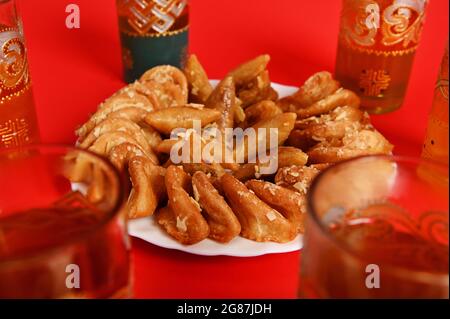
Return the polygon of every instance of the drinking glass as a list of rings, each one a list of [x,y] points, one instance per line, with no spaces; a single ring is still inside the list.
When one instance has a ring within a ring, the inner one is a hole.
[[[441,67],[436,85],[432,107],[428,120],[428,126],[425,140],[422,152],[422,157],[425,158],[435,160],[447,165],[449,164],[449,79],[448,70],[449,66],[448,61],[448,42],[444,54],[441,64]]]
[[[434,162],[409,158],[381,156],[370,156],[358,158],[340,163],[327,169],[316,178],[309,192],[308,213],[302,258],[299,296],[306,298],[449,298],[448,204],[448,167]]]
[[[181,68],[187,58],[188,46],[189,12],[188,0],[116,0],[117,9],[122,50],[122,56],[125,81],[130,83],[136,80],[146,71],[155,66],[168,64]]]
[[[397,109],[402,105],[407,87],[416,50],[418,46],[425,17],[428,0],[342,0],[342,7],[341,20],[336,65],[336,77],[344,87],[352,90],[360,95],[362,107],[371,113],[386,113]]]
[[[39,133],[34,104],[31,82],[28,70],[27,54],[23,35],[22,24],[17,12],[14,0],[0,0],[0,149],[5,148],[12,148],[34,143],[39,142]]]
[[[123,178],[111,164],[95,154],[70,147],[37,145],[18,149],[0,151],[0,298],[119,298],[131,296],[130,263],[130,245],[127,233],[126,213],[124,203],[128,187]]]

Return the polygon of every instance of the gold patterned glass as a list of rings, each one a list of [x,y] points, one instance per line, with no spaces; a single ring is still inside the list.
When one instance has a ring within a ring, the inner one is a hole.
[[[116,0],[117,9],[122,50],[122,56],[125,81],[130,83],[135,81],[146,71],[154,66],[167,64],[181,67],[187,57],[188,36],[189,24],[189,11],[188,0]]]
[[[411,158],[382,156],[368,156],[345,161],[328,168],[315,179],[308,194],[308,212],[302,259],[299,296],[303,298],[449,298],[449,234],[448,224],[449,218],[448,167],[433,162]]]
[[[342,5],[341,21],[338,50],[336,64],[336,78],[342,82],[343,86],[358,92],[362,100],[362,106],[371,113],[384,113],[398,109],[403,102],[415,54],[420,38],[425,16],[428,0],[343,0]]]
[[[0,0],[0,108],[0,149],[16,147],[34,143],[39,140],[39,134],[30,79],[28,69],[28,64],[24,39],[21,21],[18,17],[14,0]]]

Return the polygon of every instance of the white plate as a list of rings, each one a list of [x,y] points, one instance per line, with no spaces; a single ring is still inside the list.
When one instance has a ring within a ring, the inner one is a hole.
[[[155,245],[166,248],[178,250],[192,254],[210,256],[223,255],[241,257],[248,257],[276,253],[283,253],[296,251],[301,249],[303,245],[301,234],[292,242],[281,244],[269,242],[261,243],[249,240],[241,237],[237,237],[227,244],[222,244],[209,239],[206,239],[194,245],[182,245],[172,238],[158,226],[153,217],[129,221],[129,235],[136,237]],[[272,83],[272,87],[278,92],[280,97],[292,95],[298,88]],[[218,82],[216,79],[210,82],[215,86]]]
[[[183,245],[176,241],[158,226],[153,217],[134,220],[129,222],[129,235],[136,237],[155,245],[166,248],[179,250],[185,252],[198,255],[211,256],[223,255],[241,257],[248,257],[274,253],[282,253],[296,251],[302,247],[302,236],[299,235],[296,239],[288,243],[282,244],[273,243],[269,242],[261,243],[249,240],[241,237],[237,237],[227,244],[222,244],[209,239],[206,239],[194,245]]]

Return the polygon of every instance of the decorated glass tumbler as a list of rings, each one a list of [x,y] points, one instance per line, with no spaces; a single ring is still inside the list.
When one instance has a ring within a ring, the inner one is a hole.
[[[131,298],[130,243],[128,237],[125,204],[127,196],[127,183],[122,175],[108,162],[92,153],[67,147],[36,145],[16,149],[0,150],[0,298]]]
[[[378,114],[392,111],[398,109],[402,104],[405,96],[416,50],[418,46],[423,25],[428,0],[343,0],[336,66],[336,78],[346,87],[358,93],[362,101],[362,107],[369,112]]]
[[[0,0],[0,149],[17,147],[36,142],[39,140],[39,134],[29,73],[26,50],[21,22],[17,14],[16,8],[14,0]]]
[[[383,156],[368,156],[341,162],[322,172],[314,181],[308,194],[308,211],[302,259],[299,297],[307,298],[449,298],[449,227],[448,166],[420,159]]]
[[[119,22],[119,26],[122,48],[122,56],[125,81],[132,82],[140,77],[146,71],[153,66],[166,64],[181,67],[187,56],[188,37],[189,17],[187,0],[117,0],[117,7]]]

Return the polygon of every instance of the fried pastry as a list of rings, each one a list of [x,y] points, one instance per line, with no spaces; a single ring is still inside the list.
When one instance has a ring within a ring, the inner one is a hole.
[[[208,108],[213,109],[220,112],[221,116],[217,123],[217,127],[220,131],[220,132],[224,133],[226,128],[234,128],[234,120],[236,104],[235,87],[234,83],[233,78],[229,76],[219,83],[207,100],[206,105]]]
[[[232,71],[213,89],[203,68],[196,56],[191,55],[183,71],[171,66],[158,66],[149,70],[137,81],[128,85],[104,101],[88,121],[77,130],[78,146],[107,157],[118,170],[129,174],[132,186],[127,206],[129,219],[154,215],[155,220],[167,233],[180,243],[188,245],[197,243],[208,237],[222,243],[227,243],[238,235],[260,242],[269,241],[283,243],[293,240],[299,232],[304,232],[305,199],[313,179],[325,168],[340,160],[368,154],[390,154],[392,146],[370,123],[369,115],[359,110],[360,101],[356,94],[341,87],[328,71],[313,74],[293,95],[278,100],[278,94],[272,87],[267,66],[271,57],[263,55],[242,64]],[[88,160],[81,155],[67,158],[71,165],[70,177],[73,182],[95,178],[87,192],[87,199],[93,202],[101,200],[107,186],[105,176]],[[214,140],[218,138],[217,133],[236,128],[256,132],[256,137],[246,131],[242,138],[234,131],[232,154],[235,162],[230,163],[222,147],[222,160],[218,163]],[[173,148],[179,141],[186,141],[190,147],[189,155],[177,146],[178,154],[170,154]],[[194,150],[194,141],[200,141],[201,159]],[[194,120],[200,121],[201,130],[193,132]],[[186,155],[181,164],[173,155]],[[167,139],[175,129],[180,129],[175,136]],[[272,166],[273,160],[277,160],[278,170]],[[248,152],[254,148],[258,155]],[[265,151],[266,159],[259,158]],[[270,139],[276,132],[276,140]]]
[[[290,223],[296,227],[297,232],[304,233],[304,221],[306,213],[306,198],[304,195],[268,182],[257,180],[249,180],[245,185],[267,204],[282,214]]]
[[[157,221],[166,231],[170,235],[183,244],[189,245],[197,243],[209,236],[210,229],[208,224],[201,214],[201,209],[199,203],[192,198],[189,194],[192,189],[191,180],[190,176],[185,173],[182,168],[175,166],[171,166],[167,168],[165,179],[165,183],[169,199],[168,204],[168,209],[159,210],[155,217]]]
[[[360,107],[360,100],[358,96],[352,91],[340,88],[334,93],[319,101],[305,108],[301,108],[296,111],[299,119],[304,119],[309,117],[326,113],[340,106],[348,106],[356,108]]]
[[[348,106],[338,107],[329,113],[321,115],[320,117],[312,117],[297,121],[295,127],[301,132],[295,135],[295,139],[301,139],[303,143],[306,143],[311,146],[328,139],[342,139],[345,135],[346,131],[350,128],[354,130],[359,130],[367,124],[363,123],[365,113],[356,108]]]
[[[219,177],[226,173],[224,169],[220,164],[216,163],[209,164],[205,163],[183,163],[182,166],[184,171],[189,174],[193,175],[196,172],[202,172],[206,174],[208,174],[212,176]]]
[[[280,146],[278,150],[277,158],[278,168],[289,166],[296,165],[302,166],[306,164],[308,160],[308,155],[298,149],[292,147],[288,147]],[[241,181],[246,181],[250,179],[256,178],[260,178],[265,176],[274,175],[272,174],[263,174],[262,171],[264,164],[262,164],[257,161],[257,163],[247,163],[240,165],[237,170],[233,171],[232,175],[237,179]]]
[[[160,83],[152,81],[147,81],[149,82],[145,82],[146,87],[151,91],[155,99],[158,101],[156,109],[162,109],[172,107],[177,107],[181,105],[187,104],[187,99],[181,88],[177,85],[173,83],[169,82],[165,83]]]
[[[242,229],[241,236],[258,242],[271,241],[281,243],[292,241],[297,235],[297,227],[291,223],[281,214],[262,201],[243,184],[239,181],[230,175],[226,174],[221,177],[221,182],[223,190],[227,199],[239,221]]]
[[[87,190],[87,195],[86,195],[89,202],[94,203],[98,203],[102,201],[105,195],[105,176],[103,175],[103,171],[99,166],[92,163],[91,167],[90,168],[92,172],[92,180]]]
[[[189,88],[189,98],[191,102],[205,104],[211,94],[213,89],[209,81],[206,73],[204,69],[200,63],[196,55],[190,55],[187,61],[186,65],[184,69],[184,73],[186,76]]]
[[[272,118],[284,112],[278,107],[276,103],[270,100],[264,100],[259,102],[252,105],[245,109],[245,121],[238,126],[246,128],[256,124],[257,122],[267,120]]]
[[[236,101],[236,105],[234,113],[234,122],[237,124],[244,122],[246,117],[244,110],[242,107],[242,105],[237,97]]]
[[[145,156],[153,161],[157,164],[157,158],[154,159],[155,155],[147,152],[145,145],[141,145],[134,137],[126,132],[115,131],[113,132],[108,132],[99,136],[95,141],[88,149],[93,152],[100,155],[107,156],[113,147],[127,142],[132,144],[137,145],[141,148]]]
[[[156,92],[160,101],[163,102],[163,107],[169,107],[187,104],[188,100],[188,85],[186,77],[180,69],[169,65],[161,65],[153,68],[144,73],[141,77],[139,81],[149,88],[151,90]],[[169,99],[163,99],[164,94],[169,96]]]
[[[267,55],[262,55],[242,64],[227,75],[232,77],[235,83],[236,87],[240,87],[252,81],[253,80],[266,69],[268,64],[270,60],[270,56],[266,54]]]
[[[278,149],[278,167],[281,168],[283,167],[295,165],[302,166],[306,164],[308,160],[308,155],[304,153],[304,152],[297,148],[284,146],[280,146]]]
[[[303,195],[306,195],[309,188],[312,182],[317,175],[324,169],[330,166],[330,164],[314,164],[316,165],[304,166],[300,166],[294,165],[287,167],[280,168],[277,173],[275,177],[275,181],[276,185],[298,192]]]
[[[242,102],[242,107],[245,108],[248,106],[264,100],[271,100],[275,101],[279,98],[277,92],[272,89],[268,71],[266,70],[259,74],[251,81],[243,86],[240,87],[237,94],[239,98]]]
[[[225,200],[210,182],[206,174],[202,172],[198,171],[193,174],[192,180],[194,197],[203,210],[203,215],[207,221],[210,228],[209,238],[213,239],[219,242],[225,243],[230,241],[241,233],[241,226],[237,218]]]
[[[97,154],[108,157],[113,160],[113,164],[117,165],[118,168],[123,165],[123,161],[131,157],[128,152],[140,155],[145,156],[146,160],[152,163],[153,165],[158,164],[158,160],[152,152],[146,152],[140,144],[130,135],[124,132],[109,132],[100,136],[88,149]],[[86,157],[81,154],[75,159],[75,163],[73,170],[72,181],[83,181],[86,176],[92,175],[94,179],[91,183],[88,192],[88,198],[93,202],[98,202],[103,198],[105,185],[103,183],[104,177],[101,170],[90,164],[92,164]],[[128,151],[124,155],[123,151]],[[126,146],[119,147],[124,144]],[[121,160],[120,156],[124,156]],[[112,158],[117,155],[117,158]]]
[[[148,143],[153,151],[156,151],[157,146],[162,142],[162,138],[159,132],[158,132],[153,128],[149,125],[143,121],[139,123],[140,126],[142,131],[146,138]]]
[[[143,130],[135,123],[125,119],[111,119],[111,118],[103,121],[98,125],[83,139],[79,141],[79,147],[84,148],[89,148],[98,138],[104,134],[108,133],[119,132],[123,132],[133,137],[146,153],[150,155],[152,159],[157,160],[156,156],[155,156],[147,138]]]
[[[117,145],[128,142],[135,145],[139,145],[137,141],[131,136],[126,133],[122,132],[109,132],[99,137],[89,148],[89,150],[99,155],[107,156],[112,148]],[[92,162],[88,157],[83,154],[77,154],[76,158],[74,159],[74,163],[71,174],[71,182],[83,182],[89,176],[93,176],[92,167]]]
[[[126,142],[112,147],[108,155],[108,158],[111,162],[119,171],[123,171],[131,160],[135,157],[139,156],[141,157],[145,157],[145,154],[141,147],[132,143]]]
[[[278,129],[278,144],[281,145],[285,142],[294,127],[296,118],[296,113],[283,113],[271,118],[257,122],[256,124],[252,126],[255,130],[262,129],[266,129],[267,131],[266,136],[270,136],[270,129]]]
[[[205,126],[218,120],[222,115],[218,110],[203,108],[205,109],[201,109],[190,107],[178,107],[174,108],[169,108],[163,109],[149,113],[144,120],[155,129],[161,133],[169,135],[174,129],[181,128],[189,129],[193,127],[194,121],[199,121],[202,126]]]
[[[339,82],[333,79],[331,73],[327,72],[318,72],[305,81],[304,85],[295,93],[291,96],[286,97],[279,100],[278,105],[286,112],[294,112],[300,109],[306,108],[336,92],[340,87]]]
[[[342,140],[334,139],[330,141],[324,141],[311,148],[307,153],[308,154],[310,163],[335,163],[343,160],[365,155],[390,154],[392,151],[393,147],[378,131],[369,129],[355,130],[350,129],[343,138]]]
[[[247,181],[247,180],[255,178],[258,173],[257,168],[257,164],[253,163],[247,163],[240,165],[238,169],[237,170],[233,172],[233,176],[240,181]]]
[[[126,103],[117,104],[112,104],[103,107],[97,110],[86,123],[76,130],[76,135],[82,139],[94,129],[97,125],[103,121],[108,118],[125,118],[137,123],[143,120],[146,115],[150,112],[154,110],[154,106],[150,102],[144,103],[140,102],[136,102],[136,100],[131,100]]]
[[[156,148],[156,152],[164,154],[170,154],[172,147],[176,144],[182,139],[180,138],[179,140],[173,139],[166,139],[161,141]]]
[[[278,145],[282,145],[286,141],[295,125],[296,115],[295,113],[283,113],[269,119],[260,121],[254,125],[252,127],[255,133],[255,150],[259,152],[259,146],[264,143],[265,150],[269,150],[274,145],[271,145],[271,137],[274,133],[277,139]],[[234,150],[234,158],[243,158],[244,160],[248,160],[250,142],[253,143],[253,141],[249,140],[248,136],[245,136],[243,142],[237,144]],[[266,133],[261,134],[260,130]]]
[[[138,218],[152,215],[155,211],[159,203],[163,201],[166,196],[165,183],[165,169],[152,163],[148,158],[141,156],[136,156],[129,159],[128,168],[132,185],[133,185],[127,205],[128,205],[128,218]]]
[[[159,109],[159,102],[152,91],[136,80],[135,82],[126,86],[111,96],[98,106],[98,109],[109,108],[114,108],[122,104],[126,104],[130,102],[147,104],[150,102],[154,109]]]
[[[290,134],[287,140],[286,141],[285,145],[297,148],[305,152],[308,150],[317,143],[317,141],[310,139],[305,138],[303,131],[298,129],[293,129]]]

